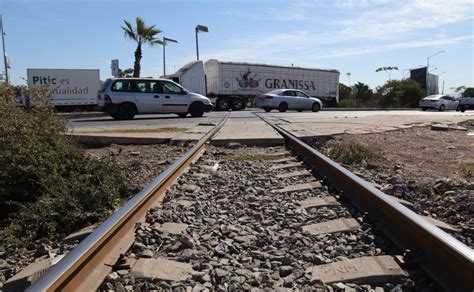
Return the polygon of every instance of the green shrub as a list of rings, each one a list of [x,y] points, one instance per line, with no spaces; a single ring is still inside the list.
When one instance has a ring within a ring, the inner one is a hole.
[[[0,89],[0,176],[0,237],[7,243],[23,243],[40,238],[63,235],[106,218],[117,205],[121,195],[126,195],[125,179],[121,169],[111,161],[104,160],[100,161],[87,157],[83,151],[65,137],[66,128],[64,124],[54,117],[52,107],[40,106],[28,110],[13,107],[11,86],[2,85]]]
[[[343,99],[341,100],[340,100],[338,104],[338,108],[352,108],[353,106],[353,104],[351,100],[349,99]]]

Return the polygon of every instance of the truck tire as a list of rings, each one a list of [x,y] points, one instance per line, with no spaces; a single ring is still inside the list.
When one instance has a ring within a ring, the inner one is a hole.
[[[216,106],[218,110],[227,111],[229,110],[231,106],[229,98],[225,97],[219,97],[216,102]]]
[[[200,102],[196,102],[192,103],[189,109],[189,113],[190,113],[192,117],[202,117],[204,113],[204,104]]]
[[[460,110],[461,112],[465,112],[465,110],[466,110],[464,106],[460,106]]]
[[[265,112],[269,112],[273,109],[270,108],[264,108]]]
[[[136,106],[132,103],[121,103],[117,111],[117,116],[119,120],[129,120],[133,119],[137,112]]]
[[[186,117],[188,113],[177,113],[177,115],[181,118],[185,118]]]
[[[278,108],[279,112],[286,112],[286,111],[288,108],[288,104],[286,102],[282,102],[282,104],[281,102]]]
[[[245,108],[244,100],[240,98],[233,98],[231,104],[231,106],[232,110],[239,111]]]

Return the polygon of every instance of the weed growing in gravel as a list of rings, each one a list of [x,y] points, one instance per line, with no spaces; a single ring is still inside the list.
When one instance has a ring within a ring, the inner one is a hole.
[[[320,150],[326,155],[340,163],[348,165],[357,164],[361,163],[364,161],[367,163],[373,163],[379,160],[383,159],[383,155],[379,152],[372,149],[362,144],[351,141],[353,142],[335,143],[331,143],[323,147],[319,146]]]
[[[0,155],[0,246],[4,244],[22,244],[44,237],[52,237],[68,233],[106,218],[117,205],[121,195],[126,195],[125,179],[119,166],[111,161],[100,161],[87,157],[84,152],[65,137],[66,126],[54,117],[52,108],[44,105],[26,109],[13,107],[14,94],[9,85],[0,85]]]
[[[467,178],[470,178],[474,176],[474,163],[472,162],[468,163],[462,163],[459,165],[459,169],[462,174]]]

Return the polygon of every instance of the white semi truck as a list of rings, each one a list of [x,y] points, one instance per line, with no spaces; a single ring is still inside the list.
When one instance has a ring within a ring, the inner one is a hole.
[[[314,97],[321,99],[326,106],[335,106],[339,100],[339,70],[334,70],[281,66],[231,62],[222,62],[211,58],[205,64],[201,61],[193,61],[185,65],[174,74],[162,76],[170,79],[180,84],[189,91],[198,93],[207,96],[215,105],[217,110],[242,110],[249,104],[253,105],[256,96],[263,94],[275,89],[285,88],[302,90]]]
[[[92,109],[97,106],[97,94],[101,86],[99,69],[45,69],[27,68],[27,74],[28,84],[30,87],[39,86],[46,86],[51,96],[49,103],[59,109]]]

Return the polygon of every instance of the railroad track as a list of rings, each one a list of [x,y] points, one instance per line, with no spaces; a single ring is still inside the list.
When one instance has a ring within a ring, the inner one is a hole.
[[[90,235],[31,286],[27,291],[85,291],[122,288],[149,289],[159,287],[165,289],[183,289],[194,286],[204,289],[239,289],[288,287],[324,287],[322,283],[354,282],[378,285],[385,282],[393,282],[420,288],[416,282],[430,281],[421,276],[407,274],[406,270],[422,268],[439,285],[450,291],[471,291],[474,287],[472,250],[364,181],[322,155],[281,128],[268,122],[284,137],[286,147],[290,152],[275,148],[267,149],[224,151],[216,148],[206,152],[206,144],[225,122],[225,118],[219,125]]]

